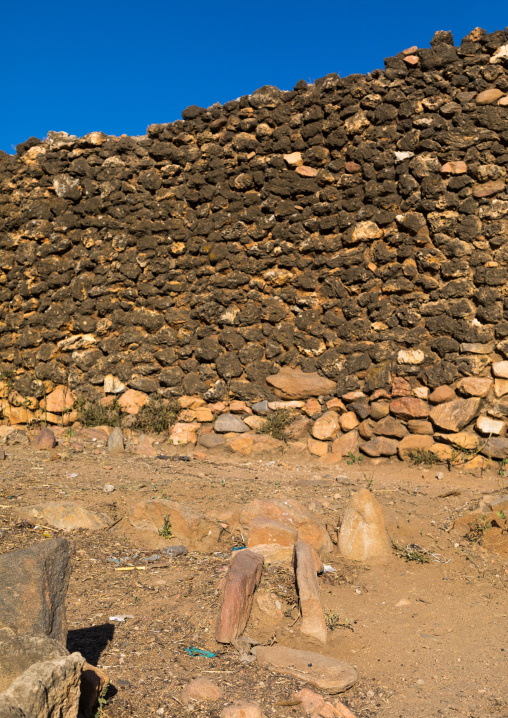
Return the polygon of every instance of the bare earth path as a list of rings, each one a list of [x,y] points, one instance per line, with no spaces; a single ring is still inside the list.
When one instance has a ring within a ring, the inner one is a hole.
[[[180,716],[188,712],[180,703],[180,688],[192,678],[203,675],[222,685],[226,697],[213,704],[195,704],[191,715],[217,717],[226,703],[236,697],[258,700],[267,716],[301,718],[302,707],[283,704],[302,683],[240,661],[237,649],[215,643],[213,632],[221,597],[221,585],[233,547],[242,537],[228,537],[216,553],[146,561],[163,539],[146,546],[124,518],[126,508],[140,500],[155,497],[171,498],[203,512],[216,511],[257,498],[297,498],[331,529],[337,526],[351,492],[369,486],[384,508],[391,537],[401,548],[415,542],[437,556],[424,565],[395,555],[387,565],[363,565],[344,560],[336,551],[325,560],[336,570],[320,577],[321,600],[333,627],[326,648],[317,647],[300,635],[296,595],[291,567],[265,567],[259,591],[274,593],[281,605],[282,616],[266,615],[256,602],[245,633],[255,640],[326,652],[358,667],[359,683],[340,697],[358,717],[399,718],[504,718],[508,717],[508,536],[499,529],[489,529],[478,544],[463,538],[468,528],[453,521],[477,505],[483,494],[506,492],[506,478],[498,476],[496,466],[477,477],[435,466],[424,470],[393,462],[325,467],[289,455],[282,460],[244,461],[221,454],[207,460],[147,459],[128,454],[113,459],[100,444],[87,443],[83,453],[73,453],[64,438],[53,455],[18,446],[6,447],[7,459],[0,464],[0,553],[64,532],[16,523],[13,508],[41,501],[75,499],[119,522],[109,530],[69,532],[74,566],[68,598],[69,645],[106,670],[114,688],[104,716]],[[191,657],[183,650],[192,645],[217,653],[214,658]],[[125,559],[142,570],[118,572],[114,559]],[[107,495],[103,490],[104,484],[113,484],[116,491]],[[124,614],[132,616],[119,623],[109,618]]]

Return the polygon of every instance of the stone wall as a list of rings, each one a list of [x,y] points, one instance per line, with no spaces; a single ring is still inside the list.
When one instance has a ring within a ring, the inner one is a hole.
[[[282,392],[265,379],[291,367],[329,380],[319,406],[347,395],[367,406],[354,414],[359,421],[373,422],[369,407],[380,400],[390,406],[402,390],[414,408],[389,409],[389,416],[402,423],[404,431],[453,431],[474,425],[483,435],[504,434],[508,405],[508,322],[508,196],[506,188],[508,157],[508,33],[487,33],[477,27],[455,48],[451,33],[437,32],[429,49],[410,48],[385,61],[385,70],[342,78],[332,74],[309,86],[302,80],[288,93],[269,86],[221,106],[186,108],[179,122],[150,126],[143,137],[110,137],[96,131],[82,138],[54,132],[44,142],[31,138],[17,148],[17,156],[0,156],[0,345],[4,421],[35,419],[48,412],[47,395],[66,386],[73,396],[98,396],[130,390],[166,397],[188,395],[214,402],[276,400]],[[459,422],[429,416],[428,396],[435,406],[447,386],[446,402],[458,401]]]

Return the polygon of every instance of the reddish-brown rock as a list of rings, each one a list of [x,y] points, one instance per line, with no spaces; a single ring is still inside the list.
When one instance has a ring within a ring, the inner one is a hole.
[[[451,161],[444,164],[441,168],[440,173],[445,174],[458,175],[467,173],[467,164],[463,161]]]
[[[478,198],[482,198],[489,197],[504,191],[506,185],[504,180],[499,179],[490,181],[480,184],[474,185],[472,191],[473,197]]]
[[[433,435],[434,429],[432,423],[426,420],[415,419],[408,421],[407,425],[409,432],[413,434],[428,435]]]
[[[63,385],[59,385],[43,400],[41,402],[41,408],[48,412],[56,414],[61,414],[71,410],[75,401],[75,397],[69,387]]]
[[[263,713],[259,704],[242,700],[235,700],[232,704],[224,708],[220,714],[220,718],[267,718],[265,714]]]
[[[335,388],[335,382],[324,377],[316,373],[306,373],[298,369],[287,367],[283,367],[277,374],[267,377],[266,382],[275,388],[277,394],[286,399],[305,399],[318,396],[331,394]]]
[[[229,643],[237,638],[243,633],[249,617],[252,605],[254,591],[260,581],[263,564],[263,557],[247,548],[234,553],[227,575],[222,603],[215,632],[215,638],[220,643]]]
[[[479,93],[476,97],[475,101],[477,105],[488,105],[492,104],[498,100],[504,95],[503,91],[496,88],[489,88]]]
[[[348,432],[354,429],[359,425],[359,421],[354,411],[348,411],[339,417],[340,426],[343,432]]]
[[[396,399],[390,403],[390,412],[398,418],[407,420],[414,419],[419,419],[426,418],[429,414],[429,406],[423,400],[409,396],[405,396]]]
[[[313,455],[318,456],[324,456],[328,453],[329,447],[328,442],[320,441],[309,436],[307,440],[307,448],[309,452]]]
[[[401,377],[394,377],[391,388],[391,397],[401,397],[410,396],[411,392],[411,386],[408,381]]]
[[[60,501],[58,502],[49,502],[17,508],[15,510],[17,516],[32,523],[41,523],[62,530],[70,531],[78,529],[97,530],[107,527],[112,523],[105,514],[92,511],[78,501]]]
[[[53,449],[57,444],[55,436],[53,431],[47,427],[45,427],[38,432],[38,433],[31,441],[31,445],[34,450],[46,450]]]
[[[261,515],[252,519],[249,525],[249,535],[247,545],[248,548],[262,555],[266,563],[282,562],[291,560],[293,556],[295,542],[297,541],[298,533],[296,529],[278,520]]]
[[[451,401],[457,398],[455,392],[451,387],[446,385],[443,385],[438,387],[432,391],[429,397],[429,401],[433,404],[439,404]]]
[[[341,435],[334,440],[331,448],[332,454],[342,457],[348,456],[349,453],[356,455],[359,449],[358,444],[358,432],[353,430]]]
[[[133,415],[137,414],[141,408],[145,405],[149,398],[147,394],[133,389],[129,389],[119,398],[118,403],[123,412]]]
[[[433,407],[430,413],[430,417],[435,426],[445,430],[455,432],[459,431],[473,420],[477,415],[480,406],[481,400],[477,397],[468,399],[458,399]]]

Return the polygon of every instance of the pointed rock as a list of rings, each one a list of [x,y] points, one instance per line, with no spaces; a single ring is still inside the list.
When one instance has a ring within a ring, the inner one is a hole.
[[[222,603],[215,633],[216,640],[220,643],[229,643],[241,636],[249,618],[253,600],[253,594],[260,580],[263,566],[263,557],[247,548],[234,553],[227,576]]]
[[[314,639],[324,644],[327,640],[327,630],[324,612],[320,601],[319,588],[314,557],[311,547],[303,541],[297,541],[295,545],[295,570],[298,590],[300,610],[302,616],[301,633]]]

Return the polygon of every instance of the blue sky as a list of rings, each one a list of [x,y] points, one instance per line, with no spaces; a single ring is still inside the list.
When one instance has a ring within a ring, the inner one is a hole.
[[[508,26],[508,1],[429,0],[425,2],[325,0],[316,3],[293,0],[257,0],[253,2],[160,1],[106,0],[102,2],[11,0],[1,14],[3,30],[0,54],[2,105],[0,112],[0,149],[13,154],[16,145],[31,136],[43,138],[49,130],[63,130],[79,136],[98,129],[110,134],[143,134],[149,124],[174,121],[188,104],[207,106],[239,97],[269,83],[289,90],[302,78],[309,82],[334,71],[342,76],[383,68],[383,59],[413,45],[427,48],[435,30],[452,30],[456,44],[477,25],[491,32]]]

